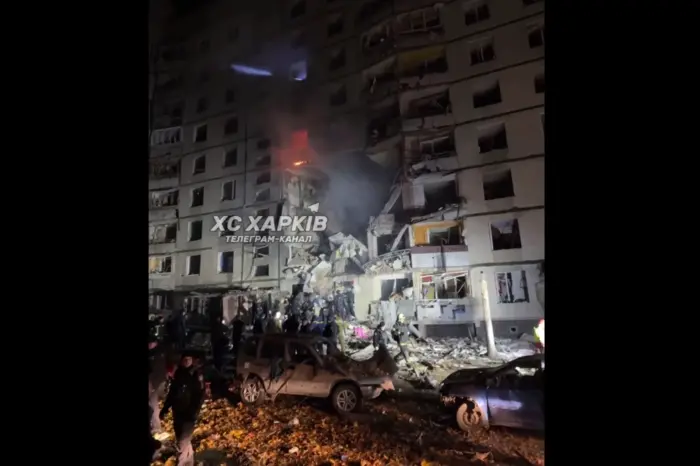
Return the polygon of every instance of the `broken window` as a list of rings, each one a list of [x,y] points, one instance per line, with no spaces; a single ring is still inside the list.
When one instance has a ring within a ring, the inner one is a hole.
[[[496,286],[498,293],[498,304],[513,303],[525,303],[529,302],[529,291],[525,271],[516,271],[512,272],[502,272],[496,273]]]
[[[194,161],[193,169],[193,173],[194,175],[201,174],[205,173],[206,169],[206,155],[204,155],[197,157]]]
[[[234,199],[235,187],[235,182],[233,181],[227,181],[222,184],[222,201],[229,201]]]
[[[269,183],[271,182],[271,173],[269,172],[265,172],[261,174],[256,178],[256,184],[259,185]]]
[[[269,138],[263,138],[257,141],[257,148],[260,150],[266,150],[270,148],[271,144],[271,142]]]
[[[260,155],[256,157],[255,167],[265,167],[270,165],[271,163],[271,156],[268,154],[263,154],[265,155]]]
[[[304,59],[294,63],[290,67],[290,79],[294,81],[305,81],[307,78],[307,63]]]
[[[500,85],[498,81],[497,81],[486,88],[482,90],[478,91],[473,94],[473,104],[474,108],[479,108],[500,103],[502,101],[501,94]]]
[[[270,266],[266,265],[255,266],[255,271],[254,276],[256,277],[269,276],[269,267]]]
[[[187,275],[199,275],[201,268],[201,255],[193,255],[187,257]]]
[[[483,174],[483,187],[485,200],[490,200],[514,197],[514,187],[512,177],[511,169],[505,169]]]
[[[400,132],[401,128],[401,124],[399,120],[400,112],[398,103],[389,106],[377,112],[376,116],[371,120],[368,126],[368,137],[370,145],[374,145],[386,139],[394,136]]]
[[[332,107],[344,105],[347,101],[347,96],[346,85],[341,85],[335,90],[330,94],[329,102]]]
[[[268,257],[269,255],[269,246],[264,246],[260,247],[256,247],[255,252],[255,258],[261,258]]]
[[[528,36],[528,42],[530,48],[535,48],[543,46],[545,42],[545,29],[543,25],[533,26],[529,31]]]
[[[172,178],[177,177],[179,170],[179,162],[172,162],[170,163],[153,163],[149,166],[150,170],[149,177],[153,179],[157,179]]]
[[[479,64],[491,61],[495,59],[495,53],[493,43],[493,39],[489,38],[475,42],[470,49],[470,53],[471,65]]]
[[[422,157],[441,157],[453,153],[455,150],[454,140],[452,134],[447,135],[432,139],[420,141],[420,152]]]
[[[203,224],[203,220],[198,220],[189,222],[189,227],[188,229],[189,233],[188,237],[188,241],[197,241],[202,239]]]
[[[478,130],[478,139],[479,151],[483,154],[496,150],[500,150],[508,148],[506,128],[504,123],[500,123],[483,129]]]
[[[393,6],[393,0],[373,0],[363,4],[358,13],[356,18],[356,22],[362,22],[369,19],[380,12],[385,9],[391,9]]]
[[[446,182],[437,182],[423,185],[425,201],[425,209],[431,212],[436,211],[448,205],[461,203],[458,195],[457,184],[455,180],[451,180]]]
[[[544,73],[542,73],[535,76],[534,81],[534,86],[536,94],[545,93],[545,77]]]
[[[200,188],[196,188],[191,191],[192,195],[191,200],[191,207],[195,207],[202,206],[204,201],[204,188],[202,187],[198,187]]]
[[[237,147],[234,147],[227,150],[226,151],[224,155],[224,159],[223,166],[226,168],[231,167],[237,165],[238,161],[237,156]]]
[[[226,135],[230,135],[234,134],[238,132],[238,118],[236,117],[231,117],[226,120],[224,130],[224,134]]]
[[[336,14],[331,17],[328,23],[327,30],[327,36],[330,37],[342,33],[344,24],[343,17],[341,14]]]
[[[157,208],[177,206],[179,199],[179,190],[168,190],[166,191],[151,191],[151,208]]]
[[[489,6],[486,0],[481,1],[473,2],[465,4],[465,12],[464,17],[465,25],[469,26],[486,20],[490,19],[490,13]]]
[[[208,102],[207,98],[203,97],[202,97],[200,98],[199,98],[197,103],[196,108],[197,113],[201,113],[206,111],[208,107]]]
[[[172,128],[168,128],[153,130],[151,136],[151,146],[157,146],[181,143],[182,138],[182,127],[174,127]]]
[[[440,9],[433,7],[429,7],[406,14],[399,18],[399,33],[402,34],[437,32],[441,32],[443,30],[440,16]]]
[[[398,278],[396,279],[391,279],[381,280],[381,300],[384,301],[389,300],[393,295],[397,293],[401,293],[403,290],[412,286],[411,280],[407,278]]]
[[[303,15],[306,13],[306,1],[304,0],[298,0],[292,7],[290,11],[290,17],[293,19]]]
[[[341,47],[330,52],[330,56],[329,67],[329,71],[334,71],[339,69],[345,66],[346,62],[346,56],[345,49]]]
[[[235,102],[235,91],[232,89],[227,89],[225,93],[225,102],[226,104],[230,104]]]
[[[408,116],[411,118],[416,118],[433,116],[438,115],[445,115],[451,113],[449,90],[445,90],[445,91],[417,99],[409,103],[409,107]]]
[[[233,273],[233,251],[227,251],[219,254],[219,258],[218,271],[220,273]]]
[[[195,127],[194,134],[194,142],[203,142],[207,141],[208,129],[206,122],[205,124],[201,124]]]
[[[171,273],[172,269],[172,256],[159,256],[157,257],[149,257],[149,274],[158,274]]]
[[[149,226],[149,243],[154,244],[172,243],[176,241],[177,231],[177,223],[162,225],[155,225]]]
[[[270,199],[270,188],[266,188],[256,192],[256,196],[255,197],[256,202],[260,202],[269,201]]]
[[[519,223],[517,219],[513,219],[492,223],[490,227],[492,239],[493,251],[498,250],[521,249],[521,241],[519,229]]]
[[[402,77],[417,77],[421,80],[425,75],[439,73],[444,73],[448,71],[448,64],[444,47],[431,47],[415,51],[406,53],[400,57],[400,73]]]
[[[375,49],[387,47],[393,44],[394,42],[392,35],[391,23],[385,23],[376,26],[373,28],[362,37],[362,41],[363,53],[367,54],[373,52]]]
[[[443,228],[430,228],[428,231],[428,241],[429,245],[434,246],[455,245],[459,245],[463,244],[461,232],[459,226],[455,224],[455,226]]]
[[[430,300],[439,299],[462,299],[466,298],[470,295],[468,286],[467,273],[447,273],[439,275],[425,275],[421,277],[421,295],[422,299]]]

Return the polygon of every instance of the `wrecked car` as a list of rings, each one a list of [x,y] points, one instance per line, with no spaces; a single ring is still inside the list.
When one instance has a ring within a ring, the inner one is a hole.
[[[455,412],[457,424],[465,432],[475,427],[501,426],[537,430],[544,430],[544,358],[542,353],[518,358],[501,366],[490,368],[465,369],[454,372],[443,381],[439,388],[442,406]]]
[[[290,395],[319,398],[329,398],[334,409],[340,414],[358,411],[361,407],[363,400],[376,398],[385,390],[394,390],[391,374],[382,369],[382,364],[375,359],[366,362],[355,361],[344,355],[327,339],[317,335],[295,334],[267,334],[253,336],[244,342],[238,354],[237,371],[240,380],[239,391],[243,403],[250,405],[257,405],[268,399],[273,400],[279,395]]]

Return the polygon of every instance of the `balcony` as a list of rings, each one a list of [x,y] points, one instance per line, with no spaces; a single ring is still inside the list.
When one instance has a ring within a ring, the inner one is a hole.
[[[381,62],[367,70],[363,74],[364,87],[362,93],[367,103],[377,103],[398,92],[399,87],[396,74],[394,69],[396,61],[395,57]]]
[[[153,130],[151,134],[151,147],[166,146],[178,144],[182,143],[182,127],[178,126],[179,127],[172,127],[160,129]]]
[[[444,246],[420,246],[411,248],[411,261],[413,269],[438,270],[443,270],[449,268],[463,268],[469,266],[469,256],[465,245],[448,245]]]
[[[150,208],[152,210],[162,209],[177,208],[179,201],[179,192],[177,189],[171,190],[151,191]]]
[[[439,46],[425,48],[405,53],[399,56],[398,63],[398,73],[403,84],[406,84],[409,89],[415,87],[419,82],[424,85],[438,84],[446,79],[448,68],[445,46]]]
[[[397,29],[397,40],[400,47],[405,48],[415,47],[425,45],[443,40],[445,31],[441,18],[439,9],[432,7],[425,8],[401,15],[398,19]]]
[[[393,29],[390,22],[378,25],[362,36],[362,49],[363,63],[370,64],[383,59],[394,53],[396,46],[396,42]]]
[[[149,169],[149,180],[155,180],[168,179],[177,178],[179,174],[179,161],[175,161],[173,162],[151,162]]]

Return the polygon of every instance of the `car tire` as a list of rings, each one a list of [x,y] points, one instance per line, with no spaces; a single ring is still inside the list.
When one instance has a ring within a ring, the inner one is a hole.
[[[265,390],[262,381],[256,376],[251,375],[240,385],[240,394],[241,400],[245,405],[252,406],[258,406],[264,402],[265,396]]]
[[[476,428],[481,428],[486,427],[483,413],[479,405],[473,399],[466,399],[458,408],[456,414],[456,420],[459,427],[462,431],[468,432],[473,430]]]
[[[335,387],[331,395],[331,402],[335,411],[340,414],[347,414],[359,411],[362,406],[362,395],[359,389],[354,384],[343,383]]]

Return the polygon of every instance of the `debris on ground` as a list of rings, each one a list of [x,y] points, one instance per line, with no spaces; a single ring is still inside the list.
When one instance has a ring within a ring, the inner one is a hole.
[[[512,464],[525,458],[532,464],[538,464],[544,457],[544,439],[492,429],[472,436],[449,424],[442,424],[437,404],[403,399],[382,399],[367,405],[366,411],[343,418],[329,413],[327,409],[290,398],[284,398],[252,409],[241,404],[234,405],[225,400],[207,401],[202,409],[193,437],[196,464],[223,465],[329,465],[394,466],[472,464]],[[154,466],[173,465],[177,457],[172,436],[164,445]],[[166,432],[172,432],[172,416],[168,415],[162,424]]]

